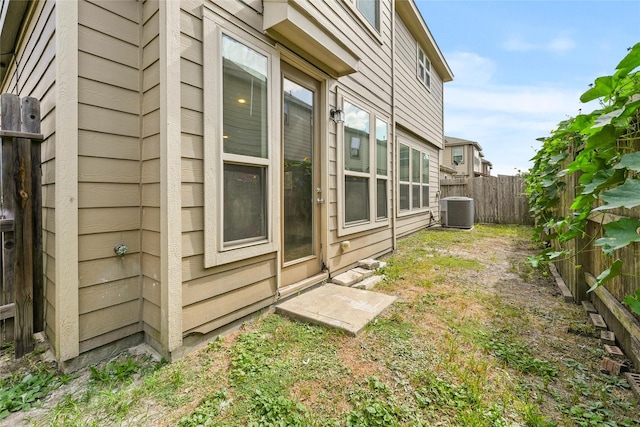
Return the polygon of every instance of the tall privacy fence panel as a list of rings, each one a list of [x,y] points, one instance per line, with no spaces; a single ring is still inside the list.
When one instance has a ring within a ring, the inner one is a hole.
[[[631,218],[640,219],[640,206],[631,209],[619,208],[609,210],[605,212],[593,212],[589,218],[584,237],[579,237],[556,245],[558,250],[569,249],[572,255],[561,259],[554,264],[572,293],[576,304],[586,300],[592,302],[609,327],[615,334],[618,342],[637,369],[640,369],[640,316],[631,313],[621,302],[627,295],[633,295],[640,287],[640,243],[634,243],[615,251],[615,255],[605,255],[601,248],[594,245],[595,241],[603,236],[603,226],[623,218]],[[565,217],[571,212],[570,207],[579,189],[579,176],[572,174],[565,176],[566,188],[561,197],[558,207],[558,217]],[[640,116],[636,116],[625,135],[617,143],[622,152],[640,152]],[[587,292],[599,274],[609,268],[615,259],[622,260],[622,274],[609,281],[591,293]],[[579,147],[566,160],[567,166],[578,153]]]
[[[519,176],[481,176],[475,177],[448,179],[440,179],[441,198],[456,196],[469,197],[474,199],[474,222],[479,223],[533,225],[533,220],[529,210],[528,200],[524,193],[525,182],[523,178]]]
[[[18,358],[33,350],[33,333],[44,330],[44,298],[42,244],[41,160],[40,143],[43,138],[40,132],[40,108],[38,100],[30,97],[21,98],[11,94],[1,94],[0,99],[0,137],[2,156],[0,176],[0,230],[1,234],[0,263],[1,276],[0,285],[0,347],[13,342],[15,357]]]

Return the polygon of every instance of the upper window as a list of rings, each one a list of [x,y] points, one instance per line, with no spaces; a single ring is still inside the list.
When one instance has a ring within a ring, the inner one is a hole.
[[[380,32],[380,0],[348,0],[347,4],[358,11],[360,16],[370,24],[372,28],[376,31],[379,36]]]
[[[417,76],[420,81],[430,89],[431,77],[431,64],[422,48],[419,45],[417,48]]]
[[[356,0],[356,6],[358,9],[372,26],[379,32],[380,30],[380,13],[379,0]]]
[[[429,207],[429,155],[423,150],[401,143],[399,145],[399,210],[402,212],[418,210],[422,210]]]
[[[388,221],[388,136],[389,130],[387,122],[369,111],[348,101],[343,101],[343,109],[345,116],[342,135],[342,161],[343,165],[342,198],[342,233],[353,232],[380,225],[379,221]]]
[[[274,219],[274,210],[277,180],[274,176],[277,152],[270,149],[277,139],[276,129],[272,126],[276,87],[273,54],[269,47],[256,40],[243,37],[205,7],[203,11],[204,49],[211,54],[204,55],[204,114],[206,118],[204,128],[204,157],[205,179],[204,183],[205,231],[205,266],[210,267],[274,251],[278,248],[274,238],[277,234],[277,223]]]
[[[482,168],[480,151],[475,148],[473,149],[474,161],[474,172],[482,172]]]
[[[454,165],[459,165],[464,163],[463,152],[463,147],[452,147],[452,161]]]

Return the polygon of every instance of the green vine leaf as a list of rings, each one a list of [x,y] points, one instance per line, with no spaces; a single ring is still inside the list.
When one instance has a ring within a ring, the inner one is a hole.
[[[634,179],[627,179],[624,184],[602,193],[601,197],[605,202],[606,204],[592,210],[599,211],[621,207],[630,209],[637,206],[640,206],[640,180]]]
[[[596,283],[586,292],[591,292],[608,281],[620,275],[622,270],[622,266],[623,262],[619,259],[617,259],[610,268],[604,271],[596,278]]]
[[[640,66],[640,43],[635,44],[629,52],[621,61],[617,66],[616,69],[621,70],[625,70],[625,75],[632,71],[636,68]]]
[[[618,136],[618,132],[614,126],[610,124],[603,126],[601,130],[588,137],[586,145],[585,150],[589,151],[597,149],[607,145],[611,145],[614,144]]]
[[[636,314],[640,314],[640,289],[639,289],[635,291],[635,295],[630,295],[626,296],[623,300],[623,303],[630,307],[631,311],[635,312]]]
[[[607,95],[611,94],[615,85],[613,76],[604,76],[596,78],[593,87],[588,90],[580,97],[580,101],[584,103],[588,102]]]
[[[625,110],[623,107],[619,109],[615,110],[608,113],[600,116],[596,119],[594,124],[591,128],[596,128],[611,124],[613,120],[617,118],[623,114]]]
[[[637,152],[626,154],[622,156],[619,163],[614,166],[614,169],[625,169],[637,172],[640,172],[640,151]]]
[[[633,218],[622,218],[618,220],[604,225],[605,236],[595,241],[595,246],[602,246],[604,253],[608,255],[612,254],[616,250],[629,245],[634,242],[640,242],[640,235],[637,231],[640,226],[640,220]]]

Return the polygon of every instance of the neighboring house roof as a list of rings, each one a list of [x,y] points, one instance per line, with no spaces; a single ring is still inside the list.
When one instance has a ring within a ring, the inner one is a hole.
[[[453,73],[446,61],[436,42],[426,24],[414,1],[395,1],[395,8],[397,12],[419,43],[425,49],[433,67],[441,78],[443,82],[448,82],[453,80]]]
[[[445,146],[453,146],[472,145],[482,152],[482,147],[478,142],[464,139],[447,136],[445,136]]]
[[[486,164],[490,167],[492,167],[492,162],[488,161],[489,160],[482,159],[482,163],[485,164]]]
[[[454,168],[447,165],[443,163],[441,163],[439,168],[441,172],[449,173],[453,174],[457,172],[458,171]]]

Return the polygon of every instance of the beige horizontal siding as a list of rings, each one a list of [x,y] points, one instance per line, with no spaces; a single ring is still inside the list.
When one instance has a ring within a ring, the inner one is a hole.
[[[128,249],[128,254],[135,254],[140,252],[140,234],[138,230],[132,230],[130,231],[120,231],[80,235],[78,239],[79,249],[79,261],[88,261],[97,259],[110,258],[114,257],[114,248],[118,245],[126,242]],[[52,239],[55,239],[55,234]]]
[[[78,269],[79,275],[78,279],[80,288],[93,285],[135,277],[139,276],[140,264],[139,257],[134,254],[121,257],[114,256],[107,258],[97,259],[79,262],[79,267]],[[140,284],[138,284],[140,291]]]
[[[99,336],[130,325],[135,325],[134,331],[139,330],[138,325],[140,315],[139,304],[139,300],[135,300],[80,315],[80,340],[82,341]]]
[[[336,233],[332,232],[331,243],[328,248],[329,268],[332,275],[345,269],[351,267],[360,260],[378,256],[381,254],[392,251],[392,233],[390,227],[381,227],[383,228],[373,230],[355,235],[346,236],[341,238],[337,237]],[[340,242],[346,240],[350,241],[350,248],[347,252],[340,250]]]
[[[143,300],[142,309],[143,330],[156,342],[161,342],[161,281],[160,272],[161,267],[160,256],[161,241],[160,226],[160,118],[159,27],[159,4],[157,0],[146,0],[143,5],[142,48],[142,115],[141,180],[141,252],[142,296]]]
[[[140,156],[140,143],[139,138],[127,136],[108,134],[86,130],[79,130],[78,135],[78,155],[87,158],[93,157],[98,158],[122,159],[129,160],[139,160]]]
[[[443,116],[442,106],[443,92],[443,81],[432,68],[430,89],[426,88],[417,78],[417,43],[415,38],[410,32],[399,16],[396,15],[396,83],[396,111],[397,121],[410,130],[421,137],[439,146],[442,144]]]
[[[215,329],[215,320],[223,317],[227,317],[235,313],[240,312],[237,318],[243,317],[247,306],[254,304],[258,304],[262,307],[267,306],[274,302],[274,297],[276,290],[276,282],[274,277],[269,279],[252,283],[241,288],[234,292],[227,293],[214,298],[196,303],[186,307],[183,310],[183,330],[186,335],[193,332],[202,333],[206,333]]]
[[[140,298],[139,280],[137,276],[133,277],[88,287],[84,287],[79,290],[79,311],[81,315],[106,308],[136,300]]]
[[[117,230],[121,231],[136,230],[140,228],[140,207],[119,207],[115,208],[87,208],[79,210],[79,235],[86,234],[110,232]]]

